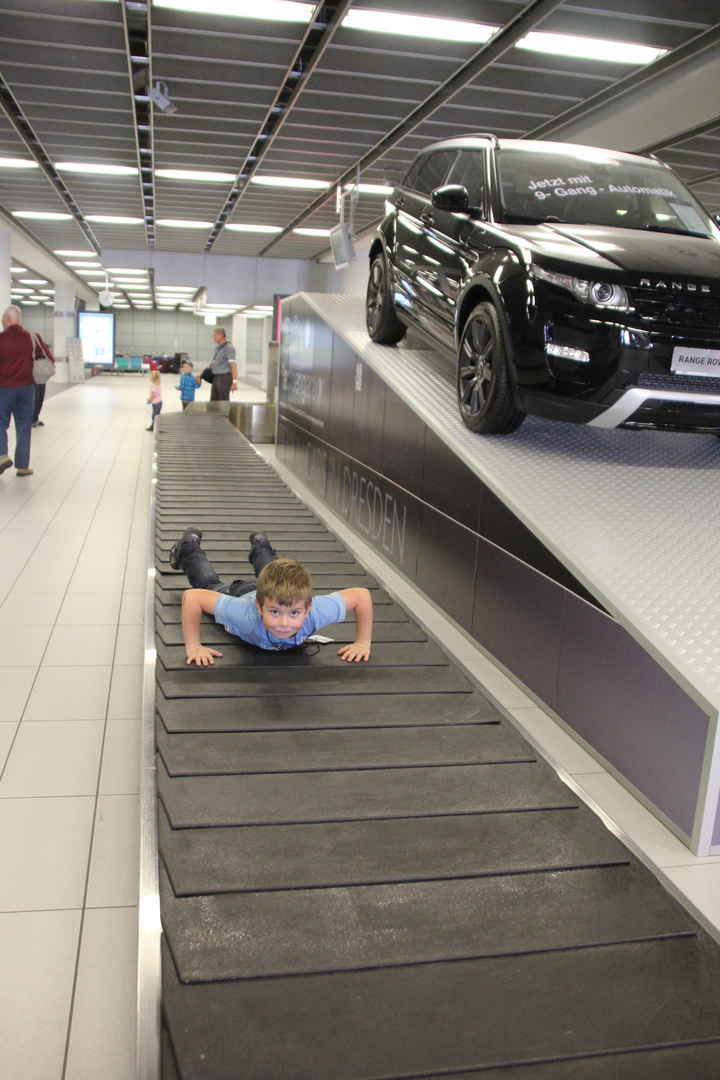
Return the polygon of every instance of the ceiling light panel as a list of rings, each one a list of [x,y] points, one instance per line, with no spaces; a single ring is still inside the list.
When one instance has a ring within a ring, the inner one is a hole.
[[[154,0],[153,7],[158,8],[167,8],[178,11],[204,15],[218,15],[240,20],[248,19],[252,21],[267,20],[288,23],[298,23],[307,24],[311,19],[314,9],[314,4],[297,2],[293,0],[266,0],[260,5],[254,0]]]

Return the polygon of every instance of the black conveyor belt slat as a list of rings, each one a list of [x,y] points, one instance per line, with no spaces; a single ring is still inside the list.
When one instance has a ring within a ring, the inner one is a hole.
[[[255,733],[224,733],[168,734],[163,725],[158,724],[157,745],[170,775],[219,775],[271,772],[314,771],[343,769],[451,765],[455,764],[535,761],[535,755],[526,742],[507,724],[469,726],[374,729],[371,740],[364,729]]]
[[[566,807],[575,805],[576,800],[545,763],[508,763],[478,766],[409,768],[231,776],[177,777],[170,779],[162,763],[158,762],[159,791],[173,827],[283,823],[399,817],[420,817],[436,815]]]
[[[223,656],[215,659],[214,667],[218,672],[230,669],[276,669],[279,665],[286,669],[310,669],[330,667],[335,670],[338,664],[337,651],[338,642],[322,644],[311,642],[296,649],[289,649],[287,657],[240,642],[236,644],[227,644],[221,651]],[[434,642],[419,642],[390,642],[373,644],[373,655],[374,667],[390,668],[407,667],[448,667],[447,657]],[[167,671],[181,671],[187,669],[185,646],[169,646],[158,644],[158,658]]]
[[[164,872],[160,872],[165,931],[182,983],[371,968],[595,945],[694,933],[689,921],[657,882],[631,865],[608,868],[321,889],[276,891],[271,893],[232,893],[176,899]],[[559,903],[572,903],[577,917],[562,923],[554,917]],[[619,895],[628,899],[626,903],[616,904]]]
[[[166,697],[226,697],[231,698],[252,697],[263,693],[274,696],[297,696],[298,670],[303,669],[304,695],[311,696],[329,694],[365,695],[423,693],[471,693],[471,687],[464,675],[455,667],[418,668],[396,667],[383,668],[357,664],[309,666],[300,661],[291,668],[279,662],[266,668],[254,667],[243,669],[241,681],[236,669],[221,669],[216,666],[198,670],[187,667],[180,671],[167,671],[159,664],[157,673],[158,683]]]
[[[165,997],[177,1021],[169,1025],[174,1043],[187,1063],[184,1080],[226,1080],[242,1061],[242,1080],[268,1080],[268,1048],[273,1047],[270,1075],[288,1080],[336,1080],[340,1077],[364,1078],[416,1077],[495,1064],[599,1054],[614,1049],[644,1048],[717,1037],[720,1002],[720,957],[715,945],[684,937],[666,940],[327,974],[181,985],[171,955],[164,951]]]
[[[468,693],[395,694],[389,704],[382,693],[364,702],[360,710],[353,695],[344,694],[316,697],[312,704],[312,711],[298,716],[278,707],[273,697],[261,694],[252,698],[244,698],[241,709],[229,708],[224,698],[205,699],[202,710],[198,710],[196,699],[166,698],[159,692],[157,696],[157,709],[168,732],[283,730],[293,731],[334,728],[416,727],[425,725],[495,723],[501,718],[498,712],[480,693],[471,693],[468,686]]]
[[[597,820],[583,804],[563,809],[436,817],[388,819],[264,827],[229,827],[172,829],[162,807],[160,813],[160,846],[177,896],[213,892],[308,888],[493,874],[522,874],[529,871],[569,869],[628,861],[628,852],[609,831],[597,828]]]

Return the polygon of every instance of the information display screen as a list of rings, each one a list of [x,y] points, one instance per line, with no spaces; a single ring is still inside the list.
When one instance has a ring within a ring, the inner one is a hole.
[[[83,357],[84,364],[112,367],[114,363],[114,314],[107,312],[80,312],[78,318],[79,322],[78,333],[82,343]]]

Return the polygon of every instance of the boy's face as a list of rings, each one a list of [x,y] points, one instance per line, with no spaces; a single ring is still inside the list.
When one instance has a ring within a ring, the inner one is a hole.
[[[288,639],[295,635],[301,628],[310,608],[311,604],[307,604],[302,600],[286,605],[267,598],[262,605],[256,600],[256,604],[264,625],[270,634],[279,639]]]
[[[182,367],[183,372],[186,373],[190,373],[192,369],[190,365],[186,362],[183,362]]]

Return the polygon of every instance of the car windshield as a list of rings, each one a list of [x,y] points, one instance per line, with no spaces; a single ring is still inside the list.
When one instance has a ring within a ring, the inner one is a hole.
[[[495,152],[500,187],[502,220],[507,223],[559,223],[608,226],[707,237],[711,235],[708,214],[673,172],[651,161],[631,161],[600,150],[582,154],[505,148]]]

